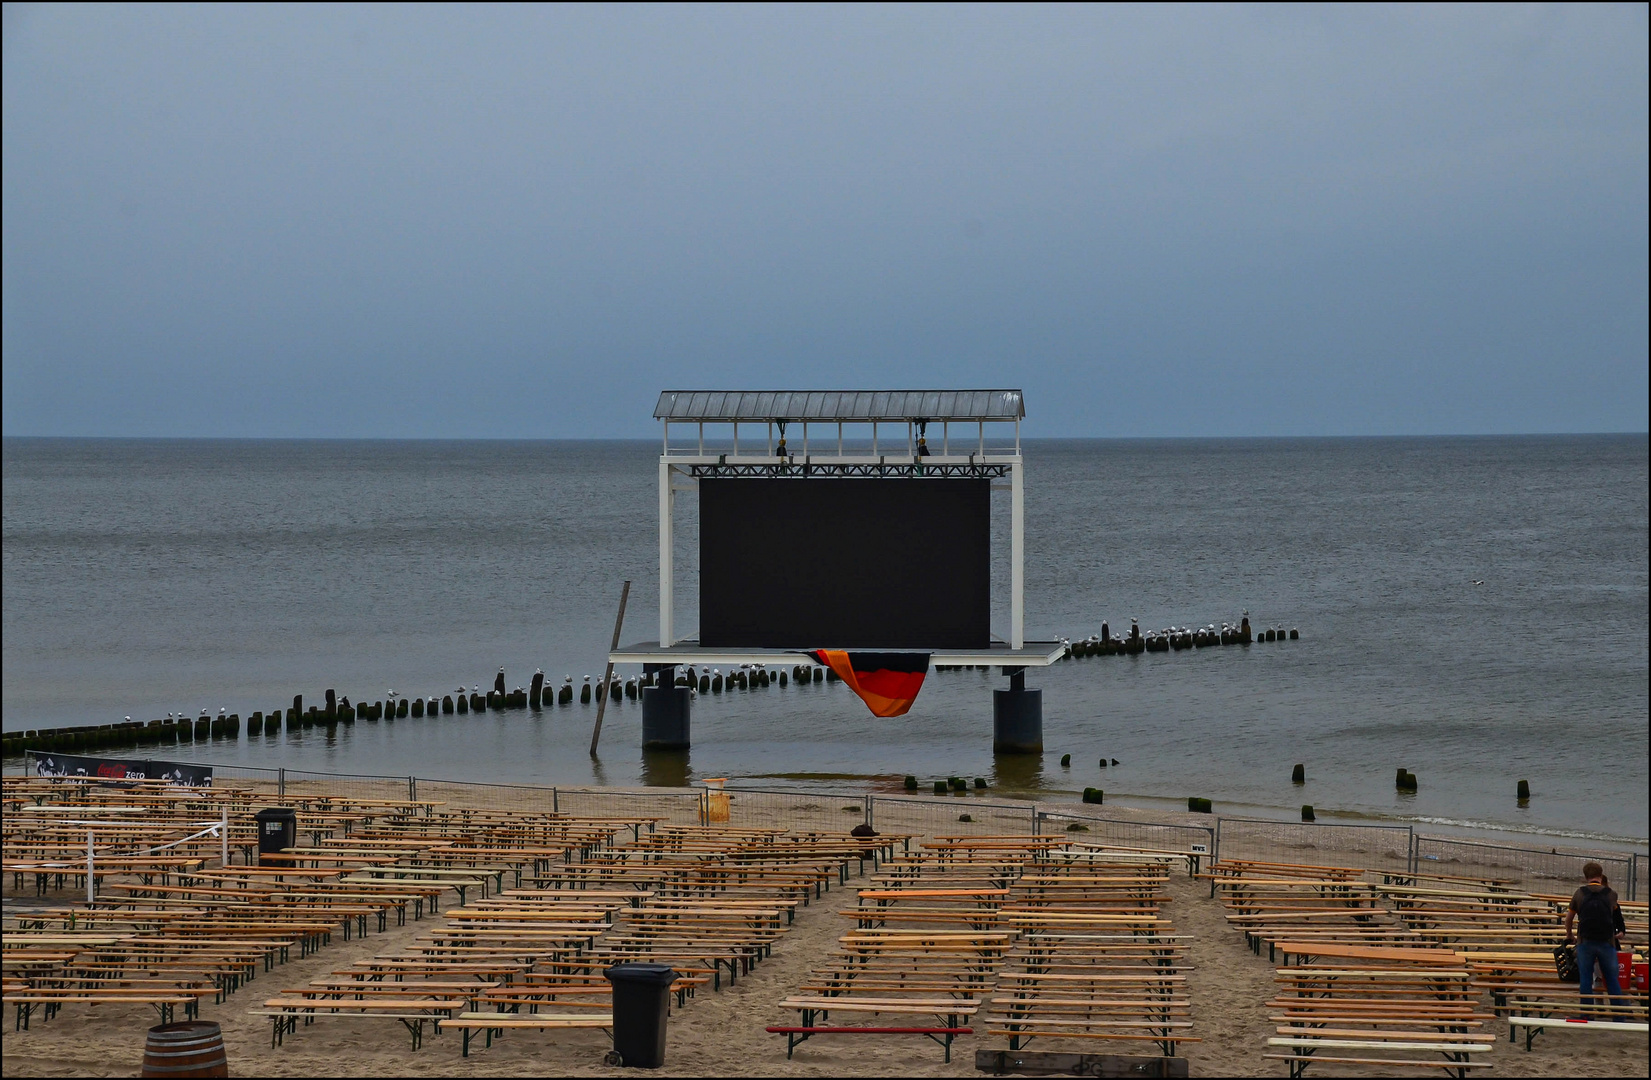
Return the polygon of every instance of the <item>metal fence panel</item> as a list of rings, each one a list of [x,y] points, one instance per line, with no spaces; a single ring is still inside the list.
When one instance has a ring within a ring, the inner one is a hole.
[[[1102,842],[1125,846],[1191,852],[1194,845],[1204,845],[1201,854],[1210,855],[1214,852],[1215,829],[1211,827],[1153,823],[1084,813],[1075,809],[1044,810],[1039,808],[1039,832],[1070,835],[1075,842]]]
[[[224,779],[233,780],[247,780],[274,781],[282,770],[275,768],[257,767],[200,762],[179,762],[194,767],[214,769],[214,783]]]
[[[546,814],[556,810],[556,788],[522,785],[509,785],[416,778],[414,789],[418,800],[440,803],[436,810],[481,809]]]
[[[1453,876],[1482,876],[1506,879],[1527,890],[1546,893],[1570,893],[1583,882],[1582,868],[1588,861],[1598,862],[1614,884],[1621,882],[1622,893],[1632,900],[1636,867],[1631,853],[1527,848],[1440,837],[1417,836],[1417,872],[1433,872]]]
[[[1220,861],[1248,860],[1349,867],[1378,870],[1409,869],[1413,830],[1407,826],[1280,822],[1273,820],[1225,817],[1217,819],[1215,856]]]
[[[696,825],[701,823],[701,792],[693,789],[597,789],[557,787],[555,791],[556,803],[561,813],[577,817],[651,817],[675,825]]]
[[[943,835],[1031,835],[1036,831],[1036,803],[992,800],[971,796],[959,795],[952,797],[919,797],[875,796],[871,798],[872,826],[881,833],[907,833],[930,838]]]
[[[729,800],[728,824],[750,826],[774,826],[789,825],[793,830],[845,833],[866,822],[867,800],[858,793],[801,793],[742,787],[725,789]],[[710,823],[717,823],[713,812]]]
[[[310,798],[348,798],[394,800],[406,800],[409,796],[409,777],[365,774],[341,774],[285,769],[282,787],[284,800],[297,803]]]

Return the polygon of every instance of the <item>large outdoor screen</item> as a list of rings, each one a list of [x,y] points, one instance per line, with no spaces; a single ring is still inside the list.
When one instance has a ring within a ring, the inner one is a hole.
[[[872,648],[920,651],[987,648],[990,634],[990,480],[981,479],[707,479],[700,481],[700,646],[722,648]]]

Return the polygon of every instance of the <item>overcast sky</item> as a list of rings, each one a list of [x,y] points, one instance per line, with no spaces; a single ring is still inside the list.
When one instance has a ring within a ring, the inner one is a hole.
[[[1648,31],[1646,6],[1141,8],[235,7],[6,6],[4,27],[3,416],[5,434],[272,436],[571,437],[654,435],[653,398],[668,388],[1024,387],[1030,436],[1265,435],[1646,431],[1648,408]]]

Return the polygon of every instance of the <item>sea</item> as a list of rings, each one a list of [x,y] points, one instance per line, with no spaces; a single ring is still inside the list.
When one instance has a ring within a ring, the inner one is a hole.
[[[993,758],[990,690],[1007,685],[996,671],[932,672],[908,715],[878,720],[840,684],[699,696],[687,755],[643,755],[637,702],[609,705],[598,758],[589,756],[594,706],[322,727],[175,749],[179,759],[228,765],[539,784],[677,784],[712,776],[779,788],[897,791],[904,775],[983,777],[1002,795],[1059,798],[1101,786],[1109,804],[1171,808],[1203,795],[1223,814],[1290,818],[1307,802],[1323,817],[1524,833],[1543,843],[1645,844],[1648,833],[1648,441],[1635,436],[1031,441],[1026,442],[1026,636],[1077,639],[1100,631],[1238,622],[1300,631],[1297,641],[1063,662],[1027,675],[1043,696],[1045,755]],[[356,701],[489,687],[501,666],[512,689],[542,668],[552,683],[601,676],[624,580],[632,581],[622,640],[657,638],[657,442],[3,439],[3,726],[9,730],[282,708],[332,688]],[[694,499],[678,498],[678,632],[696,626],[698,539]],[[1008,495],[994,494],[994,633],[1008,636]],[[1399,767],[1419,778],[1415,794],[1395,790]]]

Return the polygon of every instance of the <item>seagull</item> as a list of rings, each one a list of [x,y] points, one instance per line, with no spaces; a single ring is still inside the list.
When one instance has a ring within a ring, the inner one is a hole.
[[[1485,581],[1481,580],[1474,580],[1470,583],[1475,586],[1483,585]]]
[[[131,721],[131,717],[132,716],[128,715],[124,717],[125,721]]]

